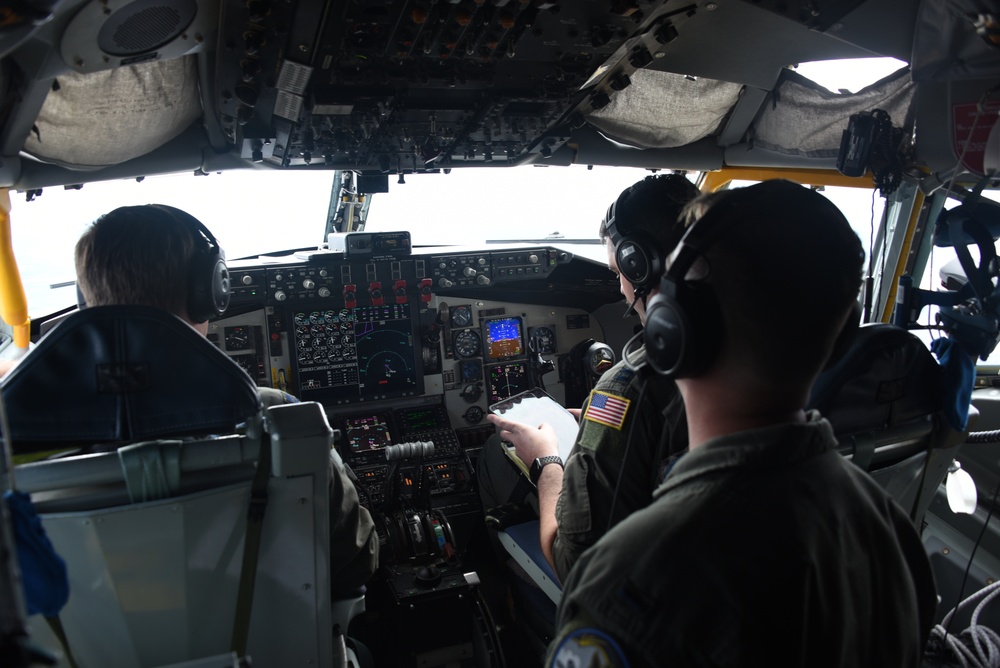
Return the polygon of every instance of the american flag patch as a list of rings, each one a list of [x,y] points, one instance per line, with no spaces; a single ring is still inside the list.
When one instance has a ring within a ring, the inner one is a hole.
[[[585,414],[585,419],[621,430],[628,409],[630,404],[630,400],[620,396],[594,391]]]

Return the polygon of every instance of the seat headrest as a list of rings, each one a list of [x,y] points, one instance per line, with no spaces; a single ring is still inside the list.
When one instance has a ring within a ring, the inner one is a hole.
[[[139,440],[190,434],[227,433],[262,409],[255,383],[240,367],[184,321],[163,310],[142,306],[101,306],[74,313],[45,336],[0,384],[7,407],[13,446],[20,452],[45,443],[76,444]]]
[[[829,420],[838,436],[885,427],[940,412],[943,407],[941,368],[924,343],[908,331],[891,325],[878,323],[860,326],[851,345],[838,363],[820,375],[813,387],[808,408],[816,409]]]

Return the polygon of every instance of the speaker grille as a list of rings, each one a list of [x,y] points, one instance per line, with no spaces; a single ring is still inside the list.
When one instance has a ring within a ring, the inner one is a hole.
[[[105,53],[116,56],[133,56],[155,50],[175,39],[192,23],[197,11],[197,3],[193,0],[139,0],[129,4],[112,14],[101,28],[98,37],[98,46]]]

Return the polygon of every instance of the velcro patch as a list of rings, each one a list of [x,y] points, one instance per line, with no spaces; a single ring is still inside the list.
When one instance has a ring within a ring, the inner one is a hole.
[[[585,415],[586,420],[609,426],[617,430],[621,430],[631,402],[632,401],[623,397],[599,391],[593,391]]]
[[[602,631],[591,628],[581,628],[573,632],[562,640],[557,647],[552,658],[551,668],[628,668],[630,664],[619,646],[612,638]]]

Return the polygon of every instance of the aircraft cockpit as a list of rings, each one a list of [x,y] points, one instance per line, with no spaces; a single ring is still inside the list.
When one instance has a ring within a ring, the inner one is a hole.
[[[78,289],[72,249],[89,224],[114,208],[157,202],[183,209],[205,224],[224,251],[226,305],[207,319],[203,360],[237,371],[234,382],[289,395],[299,402],[213,424],[210,433],[130,433],[130,407],[115,406],[115,438],[99,446],[23,439],[0,410],[0,489],[28,489],[77,582],[94,582],[103,563],[121,577],[99,602],[71,591],[61,637],[19,601],[16,568],[2,557],[13,538],[0,531],[0,651],[36,644],[56,655],[52,665],[236,666],[256,653],[263,666],[287,656],[312,666],[544,666],[562,585],[538,546],[537,512],[518,504],[487,510],[481,494],[480,454],[495,434],[490,408],[526,393],[545,393],[566,409],[578,409],[643,328],[609,263],[617,255],[597,227],[624,189],[652,174],[677,174],[705,193],[783,178],[812,187],[841,209],[865,249],[864,278],[857,304],[867,349],[824,375],[822,407],[838,428],[838,450],[888,490],[920,530],[942,601],[934,623],[1000,631],[1000,611],[961,603],[1000,580],[1000,483],[995,430],[1000,430],[1000,304],[996,247],[1000,232],[1000,10],[989,0],[601,0],[587,3],[552,0],[20,0],[0,10],[0,406],[44,406],[45,394],[18,395],[32,354],[89,309]],[[375,521],[380,567],[364,591],[337,601],[315,595],[328,578],[330,521],[321,493],[329,460],[347,465],[353,494]],[[142,366],[100,358],[101,393],[132,392],[146,381]],[[263,523],[256,597],[239,576],[258,521]],[[179,516],[204,518],[205,531],[173,540]],[[928,666],[959,661],[946,632]],[[167,441],[209,444],[192,460]],[[144,440],[157,441],[155,454],[117,455]],[[276,505],[260,518],[253,509],[269,486]],[[209,362],[192,360],[174,371],[196,377]],[[140,536],[157,550],[126,551],[129,535]],[[930,385],[947,387],[949,402],[919,394]],[[10,660],[13,667],[44,660],[42,651]],[[347,638],[369,647],[372,657],[360,656]],[[152,563],[174,579],[154,582]],[[85,358],[105,350],[88,339]],[[115,524],[130,511],[153,512]]]

